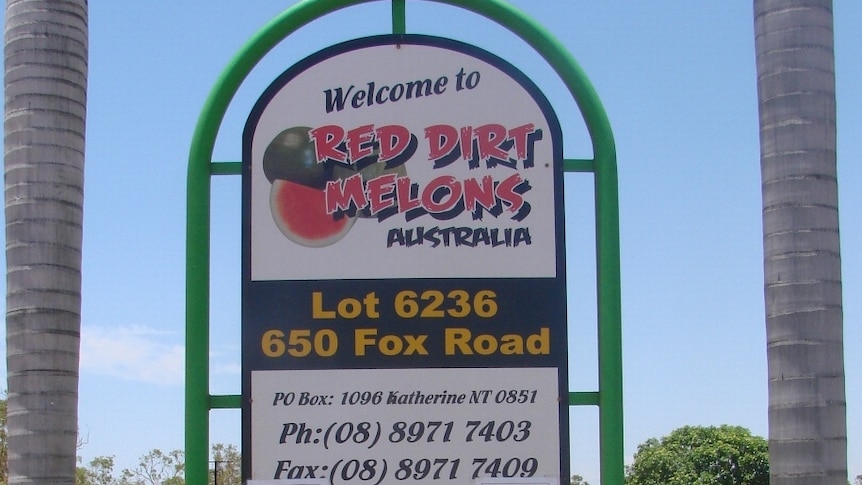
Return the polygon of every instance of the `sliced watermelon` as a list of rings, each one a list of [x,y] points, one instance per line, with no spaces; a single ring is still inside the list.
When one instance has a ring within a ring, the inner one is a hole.
[[[323,247],[331,245],[343,238],[355,222],[355,218],[343,216],[337,217],[326,213],[324,191],[286,180],[277,179],[272,182],[270,198],[270,206],[274,221],[283,234],[292,241],[306,247]]]

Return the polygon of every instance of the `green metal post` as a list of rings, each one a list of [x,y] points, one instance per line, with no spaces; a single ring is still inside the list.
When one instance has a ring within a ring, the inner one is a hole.
[[[599,387],[601,474],[603,483],[623,485],[624,480],[623,402],[622,373],[621,298],[619,220],[617,171],[615,160],[601,160],[597,158],[595,178],[596,193],[597,269],[598,301]]]
[[[392,34],[402,34],[406,33],[406,9],[405,0],[392,0]]]
[[[187,183],[186,300],[186,373],[185,406],[186,424],[185,447],[187,467],[186,480],[189,484],[207,484],[209,413],[209,266],[210,176],[208,164],[194,163],[194,151],[190,158]],[[204,467],[201,475],[200,462]]]

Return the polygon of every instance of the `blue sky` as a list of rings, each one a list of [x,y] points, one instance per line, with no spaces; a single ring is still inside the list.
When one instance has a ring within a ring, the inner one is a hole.
[[[512,2],[540,22],[570,50],[594,85],[607,110],[616,137],[620,178],[626,455],[630,458],[638,443],[685,425],[735,424],[766,436],[766,378],[757,110],[751,2],[527,1]],[[81,457],[115,455],[118,469],[132,466],[150,449],[170,450],[183,447],[183,390],[186,167],[190,138],[205,97],[232,55],[265,23],[295,1],[218,2],[153,0],[146,2],[94,2],[90,7],[90,71],[85,210],[83,331],[80,396]],[[862,3],[842,0],[835,2],[839,180],[843,269],[850,476],[862,473],[862,355],[854,348],[862,339],[862,255],[862,228],[858,216],[862,208],[862,101],[862,69],[858,61]],[[239,394],[240,186],[238,177],[214,178],[213,206],[211,391],[216,394]],[[563,123],[566,158],[588,157],[591,153],[581,121],[561,82],[529,47],[491,22],[464,11],[427,2],[408,2],[408,31],[449,37],[471,43],[501,56],[528,74],[549,97]],[[389,31],[389,2],[375,2],[315,21],[286,40],[257,67],[236,95],[221,129],[214,160],[239,161],[242,127],[255,100],[276,76],[302,57],[342,40]],[[596,390],[592,176],[570,173],[566,178],[571,390]],[[595,408],[572,408],[572,471],[598,484],[597,413]],[[212,442],[239,443],[239,411],[212,412]]]

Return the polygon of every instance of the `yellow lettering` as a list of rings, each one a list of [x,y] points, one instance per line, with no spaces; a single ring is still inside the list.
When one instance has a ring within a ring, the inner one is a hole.
[[[349,319],[353,319],[357,317],[361,314],[362,310],[362,306],[359,300],[352,298],[345,298],[338,303],[338,312],[339,316]]]
[[[520,355],[524,354],[524,340],[522,336],[515,334],[507,334],[502,337],[501,340],[500,352],[505,355]]]
[[[498,346],[497,340],[494,336],[490,335],[483,334],[476,337],[473,343],[474,350],[481,355],[488,355],[493,354],[497,350]]]
[[[456,355],[456,348],[462,355],[472,355],[473,353],[470,347],[469,343],[471,336],[471,332],[465,328],[445,328],[445,355]]]
[[[323,310],[323,297],[322,292],[312,292],[312,319],[334,319],[336,315],[335,311],[331,310]]]
[[[376,339],[374,338],[377,334],[377,329],[355,329],[354,336],[355,334],[355,350],[355,356],[366,356],[366,347],[375,345]]]
[[[389,356],[397,355],[400,354],[403,349],[403,343],[402,339],[395,335],[386,335],[380,339],[379,345],[379,349],[382,354]]]
[[[378,306],[380,300],[376,296],[375,291],[367,294],[363,300],[363,302],[366,308],[366,314],[368,318],[379,318],[380,315],[377,309],[377,304]]]
[[[537,355],[546,355],[550,354],[550,344],[549,327],[542,327],[539,334],[533,334],[527,337],[527,349],[530,354]]]

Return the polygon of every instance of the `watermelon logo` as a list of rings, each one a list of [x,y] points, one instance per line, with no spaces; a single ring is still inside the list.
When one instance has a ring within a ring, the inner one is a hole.
[[[272,184],[270,194],[270,207],[275,224],[289,240],[306,247],[324,247],[334,244],[345,236],[355,222],[355,218],[343,214],[335,215],[326,213],[324,189],[327,181],[332,180],[332,167],[325,163],[317,163],[314,157],[314,149],[308,134],[309,127],[293,127],[279,133],[266,148],[263,158],[263,170],[268,181]]]
[[[386,167],[386,163],[377,162],[377,148],[372,156],[361,162],[359,167],[328,161],[319,164],[315,158],[314,146],[309,135],[311,128],[299,126],[287,129],[278,134],[266,148],[263,158],[263,171],[268,181],[272,184],[270,194],[270,208],[275,224],[288,239],[302,246],[315,248],[329,246],[341,240],[348,232],[358,218],[373,218],[367,207],[351,213],[327,214],[325,189],[327,182],[347,178],[360,172],[363,182],[388,174],[394,174],[400,178],[407,174],[403,164],[393,167]]]

